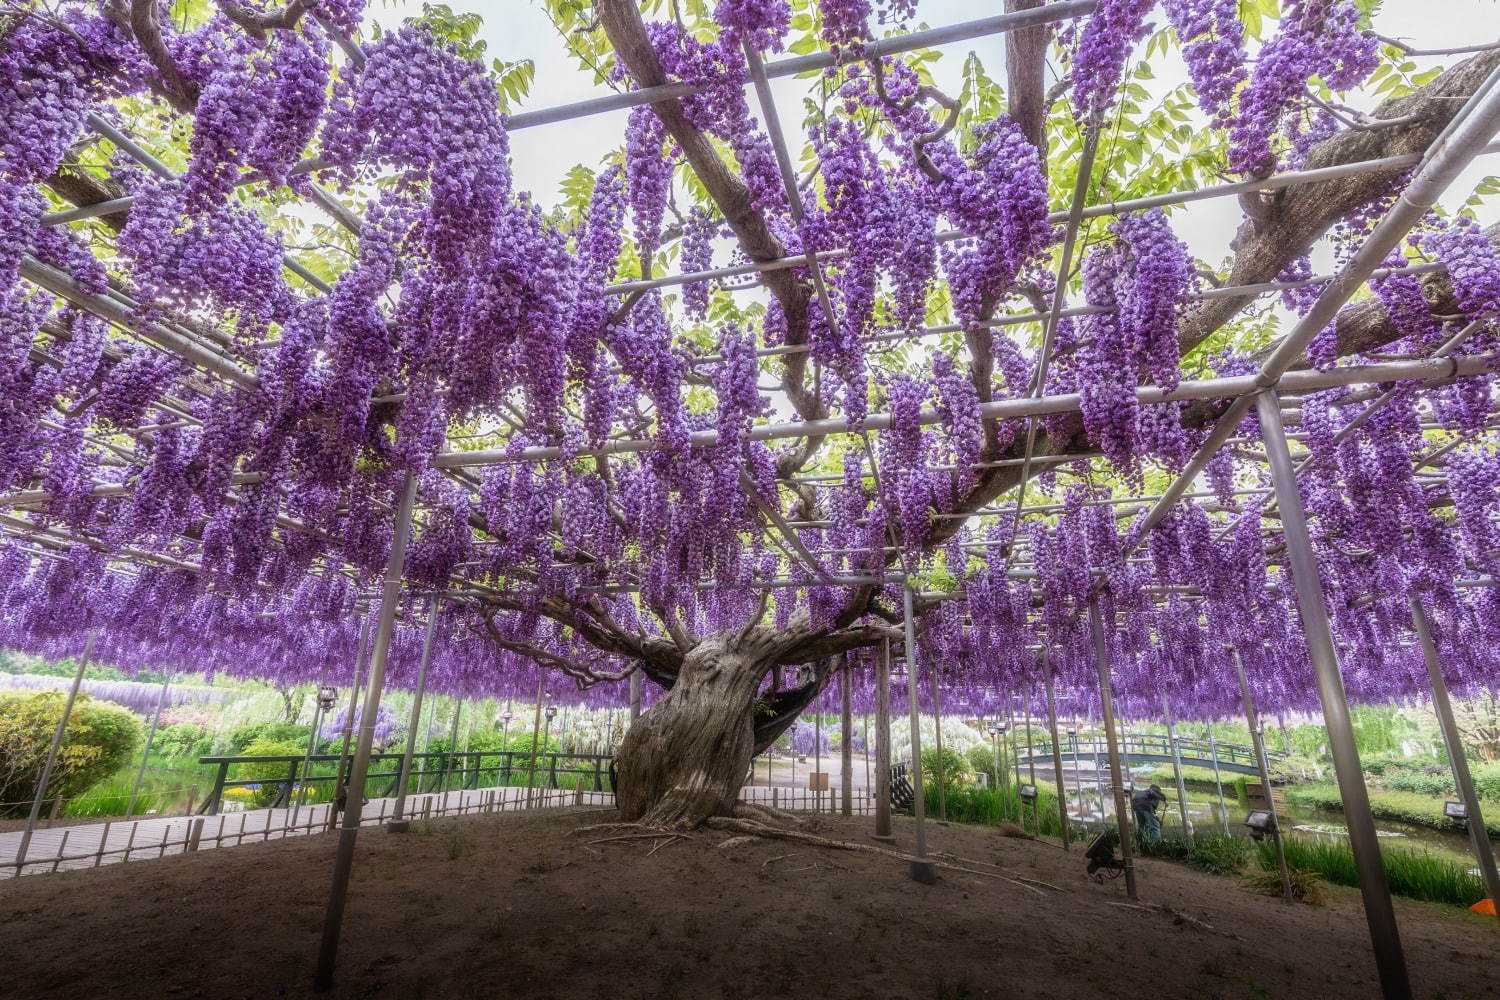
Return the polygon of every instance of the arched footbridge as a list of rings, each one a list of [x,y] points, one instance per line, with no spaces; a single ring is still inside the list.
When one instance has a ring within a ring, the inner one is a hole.
[[[1178,737],[1176,743],[1181,765],[1213,769],[1216,763],[1221,772],[1258,776],[1259,772],[1252,747],[1238,744]],[[1127,765],[1146,764],[1174,764],[1178,758],[1166,736],[1128,736],[1121,743],[1122,758]],[[1098,762],[1101,767],[1108,761],[1108,748],[1105,740],[1085,740],[1063,739],[1060,744],[1062,762],[1071,764],[1080,761]],[[1051,742],[1016,747],[1018,765],[1053,766]],[[1268,761],[1273,765],[1287,756],[1283,753],[1267,750]]]

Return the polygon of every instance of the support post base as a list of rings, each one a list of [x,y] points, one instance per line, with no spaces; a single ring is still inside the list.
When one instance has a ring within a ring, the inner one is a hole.
[[[910,875],[913,880],[929,885],[935,884],[937,880],[936,863],[929,860],[911,860],[910,865]]]
[[[870,839],[883,843],[894,843],[896,839],[894,835],[886,834],[871,833],[867,835]]]
[[[385,824],[385,829],[387,833],[404,833],[409,832],[410,824],[408,820],[403,819],[401,820],[394,820],[390,821]]]

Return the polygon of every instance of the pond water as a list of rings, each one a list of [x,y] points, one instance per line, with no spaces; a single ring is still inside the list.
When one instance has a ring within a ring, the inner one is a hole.
[[[1457,827],[1452,832],[1376,818],[1376,829],[1382,843],[1422,851],[1473,868],[1475,863],[1468,835]],[[1288,805],[1279,806],[1281,822],[1290,836],[1326,840],[1347,840],[1347,827],[1342,813]],[[1097,774],[1085,763],[1076,771],[1065,766],[1064,774],[1071,814],[1085,822],[1099,822],[1106,810],[1101,809],[1100,784],[1107,785],[1107,768]],[[1225,830],[1225,817],[1214,794],[1188,789],[1188,821],[1197,829]],[[1242,833],[1246,809],[1237,803],[1226,779],[1227,826],[1231,833]],[[1164,831],[1170,835],[1181,827],[1175,789],[1166,783],[1161,783],[1170,800],[1163,817]],[[1037,768],[1037,777],[1043,780],[1052,780],[1051,769]],[[1137,782],[1146,782],[1150,769],[1142,769]],[[1114,806],[1111,800],[1106,812],[1112,816]]]

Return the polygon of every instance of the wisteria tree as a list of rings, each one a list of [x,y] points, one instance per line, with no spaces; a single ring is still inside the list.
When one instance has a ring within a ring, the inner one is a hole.
[[[1204,508],[1189,504],[1143,540],[1097,499],[1171,477],[1200,445],[1223,400],[1141,405],[1135,388],[1247,371],[1317,291],[1308,254],[1350,255],[1500,58],[1490,49],[1423,72],[1399,44],[1380,40],[1354,0],[1290,0],[1275,20],[1231,0],[1100,0],[1059,21],[1037,0],[1007,0],[1007,12],[1046,15],[1007,33],[1003,84],[973,55],[954,95],[934,84],[931,49],[877,43],[910,30],[915,0],[719,0],[718,4],[547,3],[569,55],[621,93],[686,84],[631,108],[619,150],[569,176],[549,209],[511,186],[507,107],[527,91],[529,66],[484,58],[474,22],[441,9],[357,45],[358,0],[206,4],[109,1],[28,5],[0,16],[0,488],[14,490],[25,538],[63,553],[40,561],[19,545],[0,552],[0,591],[16,598],[12,634],[61,631],[60,604],[114,559],[143,567],[114,586],[123,607],[179,610],[118,627],[143,643],[261,640],[265,618],[349,622],[357,596],[387,566],[401,482],[417,478],[420,514],[404,569],[411,591],[441,595],[451,643],[547,666],[592,687],[640,673],[665,692],[630,731],[619,755],[619,804],[627,818],[688,826],[731,811],[750,764],[824,689],[838,654],[901,638],[902,579],[965,590],[965,604],[921,602],[924,639],[944,657],[1025,675],[1035,604],[1054,639],[1078,633],[1081,604],[1096,598],[1163,637],[1208,624],[1263,639],[1286,629],[1285,592],[1268,576],[1259,503],[1235,499],[1249,466],[1229,451],[1206,472],[1236,528],[1216,548]],[[1309,398],[1302,418],[1328,471],[1319,495],[1355,498],[1317,511],[1339,578],[1386,610],[1414,588],[1495,559],[1489,525],[1500,466],[1478,440],[1492,408],[1488,376],[1437,389],[1430,405],[1461,440],[1449,502],[1472,514],[1472,533],[1449,543],[1411,466],[1422,439],[1414,393],[1334,441],[1336,398]],[[1307,363],[1427,353],[1461,324],[1500,312],[1499,229],[1437,212],[1379,280],[1312,344]],[[1194,259],[1161,206],[1074,216],[1070,210],[1198,189],[1223,177],[1268,182],[1240,190],[1244,219],[1223,260]],[[807,78],[803,105],[772,114],[763,60],[785,53],[830,52]],[[980,407],[1000,399],[1077,394],[1077,408],[1035,419],[985,420]],[[1151,610],[1140,596],[1149,581],[1202,585],[1210,608]],[[1411,530],[1383,538],[1356,515],[1395,502]],[[1490,326],[1466,336],[1464,352],[1494,349]],[[1302,184],[1273,183],[1285,171],[1323,171]],[[1023,516],[1044,498],[1061,500],[1047,517]],[[1279,310],[1260,299],[1268,282],[1287,299]],[[1154,86],[1166,65],[1188,83]],[[1024,563],[1040,589],[1010,577]]]

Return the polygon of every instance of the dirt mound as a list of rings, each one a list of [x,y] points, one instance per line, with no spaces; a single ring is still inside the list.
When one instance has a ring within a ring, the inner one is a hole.
[[[1181,997],[1369,997],[1378,995],[1358,894],[1336,888],[1327,907],[1290,906],[1242,891],[1234,881],[1147,859],[1139,865],[1143,907],[1128,905],[1122,884],[1087,881],[1079,853],[974,827],[931,827],[931,846],[944,866],[930,888],[909,880],[904,862],[889,855],[711,830],[673,839],[626,827],[588,829],[613,818],[595,809],[485,816],[417,823],[409,834],[362,833],[334,997],[450,998],[747,998]],[[8,882],[0,890],[0,993],[9,998],[308,997],[335,840],[320,836]],[[1397,901],[1408,957],[1419,997],[1500,997],[1494,918]],[[867,821],[818,819],[801,832],[866,844]],[[898,850],[910,847],[910,827],[898,825]]]

